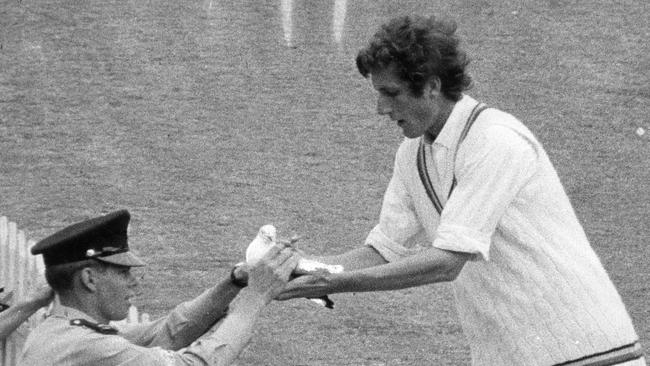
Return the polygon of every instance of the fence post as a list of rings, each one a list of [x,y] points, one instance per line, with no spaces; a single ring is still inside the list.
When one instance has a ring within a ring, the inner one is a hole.
[[[0,219],[0,286],[6,289],[2,296],[10,305],[28,296],[44,275],[44,265],[40,257],[30,255],[30,248],[36,243],[32,240],[27,240],[24,231],[18,229],[16,223],[10,221],[3,215]],[[17,363],[21,350],[29,331],[38,325],[43,319],[45,310],[41,309],[33,315],[4,341],[0,343],[0,366],[13,366]]]
[[[0,287],[5,288],[5,292],[10,291],[5,283],[5,279],[7,278],[8,262],[8,221],[6,217],[0,215]],[[0,366],[5,366],[4,356],[5,354],[5,342],[0,340]],[[6,293],[2,294],[2,298],[4,298],[8,295]]]

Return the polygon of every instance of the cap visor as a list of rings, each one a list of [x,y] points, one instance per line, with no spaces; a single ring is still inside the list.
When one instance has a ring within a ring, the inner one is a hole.
[[[108,263],[122,266],[133,267],[137,267],[144,266],[147,264],[130,252],[124,252],[108,256],[100,257],[95,258],[95,259]]]

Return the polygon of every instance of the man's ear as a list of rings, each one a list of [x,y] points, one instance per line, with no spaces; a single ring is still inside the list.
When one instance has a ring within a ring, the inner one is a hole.
[[[429,94],[429,96],[434,97],[436,97],[440,95],[441,91],[441,83],[440,79],[436,76],[432,76],[428,81],[426,85],[427,90]]]
[[[80,284],[82,288],[90,292],[97,292],[97,271],[90,267],[85,267],[79,271],[79,278]]]

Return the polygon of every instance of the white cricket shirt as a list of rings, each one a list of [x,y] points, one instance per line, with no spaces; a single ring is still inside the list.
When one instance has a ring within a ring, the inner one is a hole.
[[[477,102],[467,95],[457,103],[436,140],[427,144],[427,167],[434,187],[444,206],[442,214],[438,215],[421,182],[415,160],[421,138],[404,140],[397,152],[393,174],[384,197],[379,222],[366,238],[366,244],[375,248],[389,262],[416,253],[415,244],[475,254],[474,260],[467,263],[453,284],[460,319],[471,348],[473,365],[551,365],[635,342],[638,338],[619,295],[586,237],[555,170],[542,146],[525,126],[510,114],[491,108],[481,113],[456,153],[456,145],[466,120]],[[446,200],[455,173],[457,184],[452,195]]]

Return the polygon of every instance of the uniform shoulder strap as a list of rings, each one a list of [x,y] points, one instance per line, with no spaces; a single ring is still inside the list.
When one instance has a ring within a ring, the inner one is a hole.
[[[442,213],[443,206],[431,182],[429,174],[426,165],[426,151],[423,139],[421,139],[417,155],[417,167],[419,175],[428,196],[432,202],[438,214]],[[484,103],[478,103],[473,109],[465,124],[458,141],[456,151],[458,151],[458,148],[467,135],[472,126],[481,112],[488,108]],[[448,197],[450,196],[457,183],[456,177],[454,175]]]
[[[70,325],[76,326],[80,326],[88,328],[102,334],[113,335],[118,334],[118,330],[111,326],[107,324],[100,324],[91,322],[85,319],[70,319]]]

